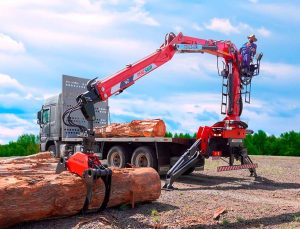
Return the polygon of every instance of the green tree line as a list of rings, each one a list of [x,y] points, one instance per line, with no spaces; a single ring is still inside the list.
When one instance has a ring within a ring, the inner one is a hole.
[[[173,134],[172,132],[166,132],[165,137],[174,138],[185,138],[189,139],[196,138],[196,133],[192,134],[188,133],[177,133]]]
[[[282,133],[278,138],[273,135],[268,136],[264,131],[260,130],[252,135],[247,135],[244,142],[249,154],[256,155],[263,155],[286,156],[300,156],[300,133],[293,131]]]
[[[24,156],[34,154],[38,152],[39,152],[39,150],[38,137],[32,134],[25,134],[20,136],[17,140],[18,141],[12,141],[7,144],[3,145],[0,145],[0,157],[19,156]]]
[[[249,154],[256,155],[264,155],[287,156],[300,156],[300,133],[294,131],[286,132],[277,137],[273,135],[268,136],[264,131],[260,130],[252,135],[247,135],[244,142]],[[24,156],[32,154],[39,152],[38,137],[32,134],[24,134],[19,137],[16,141],[9,142],[9,144],[4,145],[0,145],[0,157],[17,156]],[[165,137],[182,138],[196,138],[196,134],[182,133],[175,133],[167,132]]]
[[[247,135],[244,143],[247,149],[249,154],[254,155],[264,155],[285,156],[300,156],[300,133],[293,131],[283,133],[278,137],[272,135],[268,136],[264,131],[260,130],[252,135]],[[196,133],[192,135],[188,133],[176,133],[174,134],[170,132],[166,132],[165,137],[178,138],[196,138]]]

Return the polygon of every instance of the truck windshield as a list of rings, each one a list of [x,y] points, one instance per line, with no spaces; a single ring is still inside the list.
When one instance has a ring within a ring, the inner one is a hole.
[[[44,124],[49,123],[49,117],[50,109],[45,109],[44,111],[43,109],[42,120],[43,125]]]

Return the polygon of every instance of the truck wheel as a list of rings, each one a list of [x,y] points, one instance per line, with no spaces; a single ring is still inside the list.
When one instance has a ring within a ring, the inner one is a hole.
[[[113,146],[109,151],[107,157],[107,163],[109,167],[111,167],[124,168],[127,162],[129,162],[129,160],[130,156],[128,151],[125,147],[121,146]]]
[[[157,160],[156,156],[154,152],[150,147],[146,146],[140,146],[142,147],[138,147],[133,153],[131,160],[131,164],[132,164],[138,167],[151,167],[155,169],[157,169]]]
[[[56,154],[56,149],[55,145],[50,145],[47,150],[48,151],[50,152],[53,157],[54,157],[58,156]]]

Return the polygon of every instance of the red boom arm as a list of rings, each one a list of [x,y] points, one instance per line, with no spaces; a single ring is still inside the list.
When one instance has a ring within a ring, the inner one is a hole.
[[[167,38],[164,44],[154,53],[139,61],[104,79],[96,82],[96,89],[102,101],[107,99],[114,94],[122,92],[123,90],[132,85],[136,81],[160,66],[171,60],[176,52],[184,53],[185,52],[193,52],[208,53],[219,57],[223,57],[226,63],[232,66],[231,70],[233,74],[233,89],[232,108],[228,109],[227,114],[231,117],[226,117],[231,120],[239,120],[239,105],[238,107],[240,96],[240,81],[238,67],[239,54],[235,45],[229,41],[223,41],[207,40],[185,36],[180,32],[176,37],[172,32]]]

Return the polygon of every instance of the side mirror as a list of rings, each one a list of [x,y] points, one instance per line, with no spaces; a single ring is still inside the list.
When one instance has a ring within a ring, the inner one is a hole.
[[[37,114],[37,124],[41,124],[41,118],[42,120],[41,111],[38,111]]]

